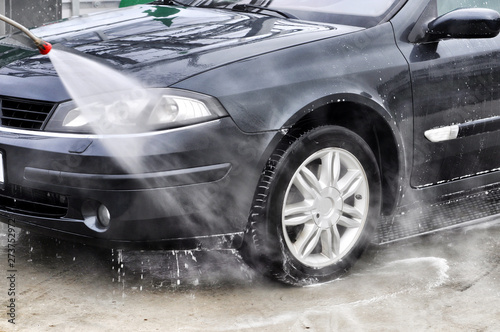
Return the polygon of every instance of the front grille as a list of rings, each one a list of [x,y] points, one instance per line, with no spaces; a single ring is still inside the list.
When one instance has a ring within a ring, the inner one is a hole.
[[[13,185],[7,185],[5,189],[0,191],[0,209],[13,212],[26,214],[36,216],[50,217],[54,218],[59,217],[63,217],[67,214],[68,208],[68,201],[67,197],[54,193]]]
[[[35,130],[41,130],[48,118],[55,105],[54,103],[45,102],[4,97],[0,97],[0,110],[1,112],[0,117],[1,125],[6,127]]]

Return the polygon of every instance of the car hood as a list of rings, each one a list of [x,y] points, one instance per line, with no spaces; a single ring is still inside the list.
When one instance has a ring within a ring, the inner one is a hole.
[[[166,87],[203,72],[233,62],[312,41],[352,32],[361,28],[290,20],[262,15],[204,8],[186,8],[144,5],[115,10],[72,19],[31,30],[34,34],[53,44],[54,48],[67,49],[108,65],[138,79],[147,87]],[[0,39],[0,95],[57,102],[70,99],[48,57],[37,54],[37,50],[26,46],[32,44],[24,35],[17,34]],[[99,80],[99,72],[94,75]]]

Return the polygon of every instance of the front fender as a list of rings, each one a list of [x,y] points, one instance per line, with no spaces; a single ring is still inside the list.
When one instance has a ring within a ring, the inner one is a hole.
[[[412,155],[407,153],[413,145],[413,119],[412,98],[408,65],[395,43],[393,29],[391,23],[385,23],[375,27],[338,36],[309,42],[255,56],[207,71],[178,83],[174,87],[201,92],[218,98],[240,129],[245,132],[277,131],[292,126],[309,113],[328,106],[328,112],[335,112],[337,104],[353,103],[374,112],[387,124],[399,153],[398,161],[400,172],[398,182],[408,174]],[[361,116],[353,119],[360,126],[370,127],[369,121]]]

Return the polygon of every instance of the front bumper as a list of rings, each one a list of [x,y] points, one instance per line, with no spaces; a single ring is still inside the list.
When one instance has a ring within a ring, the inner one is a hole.
[[[76,241],[110,247],[127,247],[185,249],[204,247],[237,247],[246,224],[255,188],[259,179],[263,152],[275,133],[245,134],[236,127],[229,117],[207,123],[155,133],[117,137],[105,137],[74,135],[33,134],[24,132],[0,131],[0,150],[2,154],[5,181],[0,191],[0,221],[13,223],[17,226],[38,231],[56,237],[69,238]],[[99,220],[99,209],[103,205],[110,215],[109,226],[103,227]]]

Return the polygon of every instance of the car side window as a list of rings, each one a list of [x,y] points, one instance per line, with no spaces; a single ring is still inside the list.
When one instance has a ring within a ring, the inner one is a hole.
[[[438,15],[442,15],[453,10],[461,8],[487,8],[495,10],[500,12],[500,0],[437,0]]]

